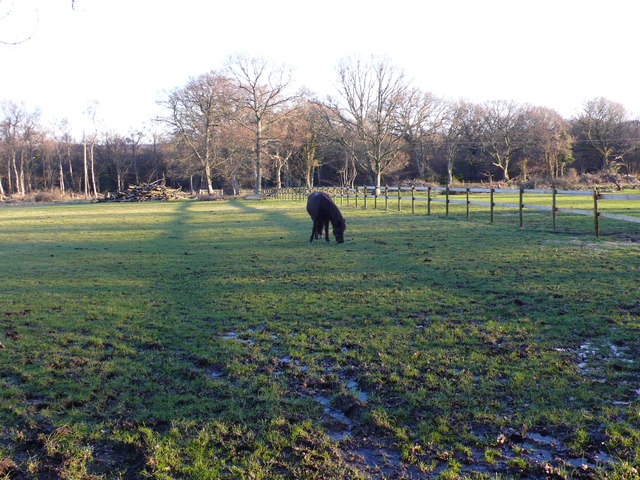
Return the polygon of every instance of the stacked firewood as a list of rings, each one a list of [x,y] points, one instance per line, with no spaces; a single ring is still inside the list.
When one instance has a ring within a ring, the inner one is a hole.
[[[99,199],[100,202],[129,202],[158,201],[173,200],[190,198],[190,195],[180,190],[167,187],[162,180],[157,182],[147,183],[139,185],[132,185],[127,189],[114,192],[107,192],[102,199]]]

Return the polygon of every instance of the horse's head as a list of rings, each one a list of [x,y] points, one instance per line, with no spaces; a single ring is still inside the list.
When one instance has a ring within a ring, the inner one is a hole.
[[[333,226],[333,233],[337,243],[343,243],[344,241],[344,232],[346,229],[346,224],[344,219],[340,219],[340,220],[336,222]]]

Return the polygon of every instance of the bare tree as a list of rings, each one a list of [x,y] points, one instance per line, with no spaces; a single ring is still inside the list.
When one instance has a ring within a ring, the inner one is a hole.
[[[565,166],[573,161],[572,152],[573,139],[569,133],[569,124],[557,112],[548,108],[538,107],[531,109],[528,113],[528,122],[525,158],[532,159],[536,164],[534,168],[547,173],[551,178],[556,179],[564,175]]]
[[[627,150],[622,160],[627,174],[638,174],[640,171],[640,119],[637,119],[626,122],[623,127],[622,136],[622,142],[627,146]]]
[[[402,153],[404,128],[400,121],[402,105],[409,88],[403,72],[384,59],[372,57],[369,62],[351,58],[340,62],[337,70],[339,94],[338,99],[329,99],[330,104],[342,127],[358,141],[350,145],[364,148],[362,155],[357,147],[352,149],[352,153],[370,176],[375,185],[379,190],[382,175],[398,169],[403,165]],[[345,147],[351,146],[345,142]]]
[[[145,135],[142,130],[131,130],[126,140],[128,145],[131,147],[131,160],[135,181],[136,185],[140,183],[139,167],[138,162],[138,156],[137,156],[140,146]]]
[[[128,155],[128,138],[114,132],[107,132],[102,135],[103,139],[101,151],[105,161],[112,169],[115,178],[115,182],[117,190],[123,190],[125,187],[125,181],[126,177],[133,165],[133,157]]]
[[[626,153],[631,150],[624,140],[623,129],[628,117],[624,106],[601,97],[585,103],[583,112],[575,121],[578,136],[583,140],[587,148],[597,156],[600,162],[600,169],[606,171],[617,171]]]
[[[232,97],[232,86],[228,78],[217,72],[213,71],[190,80],[185,87],[174,90],[165,101],[159,102],[169,110],[168,116],[160,119],[172,127],[177,140],[188,152],[187,157],[196,159],[201,166],[207,186],[208,193],[213,193],[212,176],[215,169],[224,163],[225,159],[220,153],[219,136],[222,128],[229,123],[230,101]]]
[[[484,152],[489,156],[490,163],[501,170],[505,181],[510,181],[510,168],[517,152],[519,152],[524,148],[526,127],[526,112],[530,108],[511,101],[492,101],[483,105],[483,112],[480,138]]]
[[[444,122],[447,109],[447,103],[430,93],[424,92],[419,89],[410,89],[401,101],[399,112],[399,122],[408,147],[410,160],[415,164],[419,178],[426,180],[432,170],[431,163],[437,149],[441,144],[442,139],[441,128]]]
[[[479,129],[479,119],[477,106],[467,102],[459,101],[457,102],[448,104],[443,115],[441,143],[441,147],[446,164],[447,176],[447,183],[451,184],[454,178],[453,174],[454,164],[460,152],[467,150],[471,152],[477,144],[476,139]]]
[[[30,183],[28,177],[30,173],[31,164],[34,158],[36,146],[41,137],[39,130],[39,111],[29,112],[24,105],[11,102],[3,102],[2,107],[3,117],[1,123],[1,130],[7,173],[8,191],[24,195],[29,187]]]
[[[239,114],[235,118],[242,126],[252,132],[254,139],[254,146],[255,160],[254,164],[255,184],[255,192],[260,194],[262,187],[263,168],[262,159],[263,150],[270,139],[268,129],[283,118],[285,113],[292,110],[284,108],[295,96],[289,95],[287,91],[291,81],[291,71],[284,67],[273,67],[265,60],[261,58],[250,58],[239,54],[229,59],[227,67],[236,84],[236,99],[239,109]]]
[[[283,167],[287,173],[289,184],[291,180],[290,175],[292,170],[301,177],[306,187],[311,188],[314,182],[314,175],[322,164],[322,160],[318,153],[318,148],[321,141],[321,128],[324,122],[320,111],[321,107],[313,102],[301,98],[291,106],[292,113],[288,114],[284,120],[277,125],[276,131],[282,131],[281,126],[285,127],[286,135],[281,138],[286,142],[281,146],[285,147],[287,162],[274,163],[274,167]],[[279,143],[281,139],[277,138],[275,144]],[[276,183],[280,180],[276,176]],[[281,154],[281,160],[285,160]]]
[[[26,110],[23,105],[19,105],[13,102],[3,102],[2,107],[3,119],[2,117],[1,129],[3,149],[3,154],[6,164],[7,190],[9,193],[14,192],[20,193],[20,184],[18,170],[16,161],[18,154],[20,142],[20,130],[27,114]]]
[[[53,134],[55,146],[55,156],[58,161],[58,182],[60,190],[64,194],[66,191],[66,187],[64,169],[65,159],[69,169],[70,188],[75,189],[73,174],[72,159],[72,147],[73,143],[70,132],[70,128],[67,120],[62,120],[54,126]]]
[[[83,152],[84,182],[84,193],[87,198],[92,195],[97,198],[98,190],[98,183],[96,179],[95,150],[98,134],[97,129],[96,118],[98,102],[95,101],[90,103],[85,112],[88,123],[83,130],[82,138]]]
[[[281,122],[274,129],[274,137],[267,149],[267,153],[273,164],[275,176],[275,184],[278,189],[282,188],[282,173],[288,165],[292,157],[296,154],[299,149],[298,133],[299,129],[298,118],[291,117]]]

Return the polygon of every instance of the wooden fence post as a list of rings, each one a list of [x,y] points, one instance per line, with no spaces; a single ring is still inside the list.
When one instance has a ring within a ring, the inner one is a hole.
[[[470,217],[470,199],[469,197],[470,193],[470,189],[468,186],[466,189],[466,216],[468,220]]]
[[[557,189],[553,187],[552,194],[552,218],[553,230],[556,231],[556,226],[557,206]]]
[[[388,210],[388,186],[385,186],[384,197],[385,195],[385,211]]]
[[[431,195],[431,188],[429,185],[427,188],[427,215],[431,215],[431,200],[432,202]]]
[[[367,207],[367,194],[368,188],[365,184],[365,186],[363,186],[363,193],[364,191],[363,199],[364,209],[368,208]]]
[[[519,192],[519,226],[522,230],[523,226],[523,214],[524,206],[523,199],[524,189],[520,187]]]
[[[599,193],[597,188],[594,188],[593,196],[594,202],[594,222],[595,236],[598,237],[600,236],[599,213],[598,206],[598,201]]]
[[[411,204],[412,214],[415,213],[415,186],[412,186],[411,189]]]
[[[397,209],[399,213],[401,210],[401,189],[399,184],[398,183],[397,190],[398,188],[397,193],[398,202]]]
[[[491,187],[490,192],[490,223],[493,224],[494,222],[494,212],[495,204],[494,199],[495,189]]]
[[[358,192],[359,188],[356,184],[355,189],[355,206],[357,209],[358,205]]]
[[[445,216],[448,216],[449,212],[449,185],[447,185],[445,191],[445,197],[446,195],[445,204]]]

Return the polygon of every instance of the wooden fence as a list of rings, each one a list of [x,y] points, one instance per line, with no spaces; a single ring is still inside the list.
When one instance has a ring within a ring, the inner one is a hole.
[[[388,210],[391,203],[395,204],[398,211],[402,210],[402,202],[410,202],[411,213],[415,213],[416,202],[426,202],[426,215],[431,215],[433,202],[445,203],[445,216],[449,215],[451,204],[466,204],[466,217],[470,218],[470,205],[489,207],[490,223],[494,223],[496,207],[517,209],[520,229],[524,227],[524,210],[549,211],[552,220],[553,230],[557,230],[557,213],[566,213],[593,217],[593,226],[595,235],[600,236],[600,219],[607,218],[640,224],[640,216],[624,215],[601,211],[602,202],[608,200],[620,200],[639,203],[640,195],[635,195],[604,193],[597,189],[582,191],[552,189],[548,190],[458,187],[389,187],[357,186],[352,188],[330,187],[321,187],[310,190],[303,187],[275,190],[270,193],[276,198],[304,200],[311,191],[323,191],[340,200],[341,204],[360,206],[366,209],[373,201],[373,208],[380,208],[384,202],[384,209]],[[591,197],[593,207],[588,209],[562,208],[558,206],[558,196],[572,196]],[[498,194],[508,194],[517,196],[518,203],[500,203],[495,201]],[[537,205],[533,203],[525,203],[525,197],[528,201],[532,197],[539,199],[543,196],[551,201],[551,205]],[[489,195],[488,201],[471,200],[476,195]],[[636,207],[640,210],[640,202]]]

